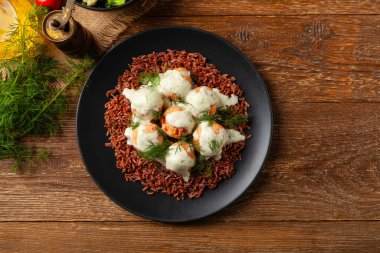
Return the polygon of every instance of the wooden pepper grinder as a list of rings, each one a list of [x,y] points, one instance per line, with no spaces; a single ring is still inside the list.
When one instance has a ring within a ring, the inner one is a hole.
[[[87,52],[93,43],[92,35],[79,23],[74,20],[71,16],[71,14],[74,8],[74,0],[68,0],[65,7],[61,10],[56,10],[48,13],[44,18],[42,24],[42,29],[44,34],[48,40],[55,44],[55,46],[65,53],[72,56],[78,56],[82,55]]]

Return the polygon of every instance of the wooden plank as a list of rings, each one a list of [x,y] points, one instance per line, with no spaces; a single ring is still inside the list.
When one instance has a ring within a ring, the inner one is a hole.
[[[247,223],[237,222],[216,222],[176,225],[148,222],[122,222],[118,223],[74,222],[14,222],[0,223],[0,252],[68,252],[128,252],[182,252],[186,251],[191,252],[380,252],[380,222],[371,222],[365,221],[363,222],[276,222],[251,222]]]
[[[241,49],[257,67],[267,84],[273,100],[281,102],[303,102],[307,101],[316,102],[380,102],[380,35],[380,16],[318,16],[260,17],[211,17],[151,18],[147,17],[136,22],[127,29],[127,33],[121,36],[119,41],[134,33],[148,28],[164,26],[174,24],[198,27],[215,33],[227,39]]]
[[[309,1],[303,0],[290,0],[286,1],[276,0],[257,0],[253,1],[249,0],[236,0],[232,1],[224,0],[215,0],[211,1],[203,0],[178,0],[174,1],[168,0],[161,0],[149,15],[166,16],[178,16],[211,15],[289,15],[322,14],[380,14],[380,6],[377,0],[372,1],[368,0],[350,0],[342,1],[320,0]]]
[[[224,211],[210,218],[212,220],[250,220],[254,221],[309,220],[380,220],[380,174],[378,169],[380,165],[380,103],[357,103],[341,104],[329,103],[287,104],[274,104],[274,116],[275,122],[273,144],[268,163],[256,184],[238,201]],[[53,157],[45,163],[38,163],[30,175],[16,175],[11,172],[7,163],[1,161],[0,180],[0,221],[96,221],[143,220],[118,207],[104,196],[91,180],[80,161],[75,138],[75,113],[72,108],[64,122],[62,137],[36,141],[37,146],[52,147]]]

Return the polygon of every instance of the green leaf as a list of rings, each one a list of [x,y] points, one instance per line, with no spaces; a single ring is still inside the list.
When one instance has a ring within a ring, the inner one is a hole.
[[[165,157],[169,151],[169,148],[172,144],[173,143],[167,140],[166,140],[161,144],[156,144],[156,145],[152,142],[150,142],[150,145],[148,149],[144,151],[139,151],[138,154],[139,157],[142,157],[148,160],[152,161],[158,159],[165,159]]]
[[[143,84],[148,86],[152,88],[158,86],[160,83],[160,79],[161,81],[159,74],[156,72],[146,73],[148,72],[142,72],[139,74],[140,78],[139,81]]]
[[[119,6],[125,4],[125,1],[127,0],[106,0],[105,7],[106,5],[106,8],[114,7],[115,6]]]
[[[211,151],[213,152],[217,152],[222,147],[222,143],[218,142],[218,141],[214,139],[208,144],[210,145],[208,145]]]
[[[140,123],[141,125],[141,120],[139,120],[131,124],[131,129],[134,130],[138,127],[139,127]]]

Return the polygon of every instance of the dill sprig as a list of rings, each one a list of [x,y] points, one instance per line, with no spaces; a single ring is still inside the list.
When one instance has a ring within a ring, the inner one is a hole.
[[[197,159],[195,166],[192,169],[192,173],[197,174],[201,174],[206,177],[208,177],[212,175],[212,172],[211,163],[207,158],[203,156],[199,156]]]
[[[141,125],[141,120],[140,120],[133,122],[131,125],[131,129],[134,130],[138,127],[139,127],[140,123]]]
[[[173,100],[172,103],[176,104],[174,105],[180,104],[184,104],[185,105],[189,104],[189,103],[185,101],[181,98],[180,98],[176,100]]]
[[[223,126],[231,128],[235,128],[242,124],[246,123],[248,121],[248,117],[245,115],[239,114],[233,115],[233,112],[231,108],[219,108],[215,114],[214,115],[210,115],[207,113],[202,114],[198,119],[199,122],[209,121],[211,125],[214,121],[215,122],[222,125]]]
[[[218,142],[218,141],[214,139],[212,140],[211,141],[208,146],[212,152],[216,152],[217,151],[222,147],[222,143]]]
[[[163,113],[158,111],[152,110],[152,113],[151,111],[153,118],[153,120],[158,120],[162,118],[163,117]]]
[[[168,140],[165,140],[163,143],[154,145],[156,144],[150,141],[150,145],[147,150],[138,152],[138,156],[146,159],[152,161],[158,159],[165,159],[165,157],[168,153],[169,152],[169,148],[172,144],[172,142]]]
[[[176,154],[182,150],[182,146],[181,145],[177,145],[175,151],[175,155],[178,155]]]
[[[246,123],[248,121],[248,117],[244,115],[238,114],[239,115],[235,115],[230,118],[224,120],[224,124],[228,127],[232,128],[236,128],[239,125]]]
[[[67,108],[67,97],[64,93],[68,88],[79,81],[83,81],[86,76],[86,71],[92,66],[93,60],[86,58],[78,63],[68,60],[67,67],[61,67],[55,59],[46,55],[45,51],[39,41],[40,17],[46,12],[45,8],[34,6],[27,15],[25,20],[17,25],[11,27],[12,31],[6,49],[11,52],[14,57],[1,63],[0,68],[4,74],[4,78],[0,78],[0,159],[11,158],[16,160],[12,170],[17,170],[23,162],[30,160],[35,156],[34,148],[22,143],[22,138],[27,135],[44,136],[49,136],[57,134],[60,128],[59,119]]]
[[[139,81],[143,84],[147,85],[147,86],[152,88],[158,86],[160,83],[160,79],[161,81],[159,74],[156,72],[154,71],[150,73],[146,72],[143,72],[139,73],[140,78]]]

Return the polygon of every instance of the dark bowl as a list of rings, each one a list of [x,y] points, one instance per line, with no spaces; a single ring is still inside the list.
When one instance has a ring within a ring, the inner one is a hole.
[[[104,7],[100,4],[98,3],[97,5],[93,6],[88,6],[81,1],[83,0],[75,0],[75,4],[84,8],[97,11],[107,11],[124,8],[125,7],[131,5],[136,0],[126,0],[126,1],[123,5],[111,7],[109,8]],[[103,3],[106,0],[102,0]]]

